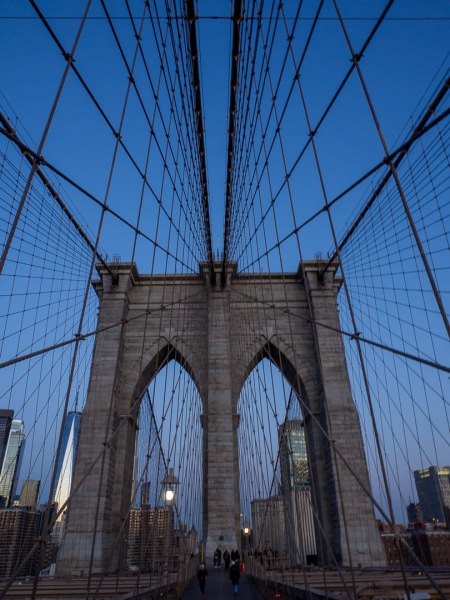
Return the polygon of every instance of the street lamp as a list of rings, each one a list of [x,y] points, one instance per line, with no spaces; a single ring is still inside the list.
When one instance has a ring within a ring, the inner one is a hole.
[[[248,519],[244,518],[242,526],[243,546],[243,551],[247,551],[249,547],[249,540],[251,533],[250,523]]]
[[[164,504],[168,506],[172,506],[176,501],[176,486],[180,484],[179,479],[175,476],[173,472],[173,468],[169,468],[164,478],[161,482],[163,486],[163,496]]]
[[[174,506],[176,502],[176,489],[180,482],[173,472],[173,468],[169,468],[165,476],[161,482],[162,486],[162,495],[165,508],[163,510],[165,514],[164,518],[165,528],[163,544],[162,568],[163,570],[163,583],[168,583],[168,573],[171,564],[173,571],[175,546],[175,523]]]
[[[250,524],[248,520],[245,520],[243,524],[243,535],[247,537],[250,536],[251,531],[250,526]]]

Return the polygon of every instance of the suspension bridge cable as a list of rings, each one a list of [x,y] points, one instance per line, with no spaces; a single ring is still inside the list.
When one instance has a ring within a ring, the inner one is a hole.
[[[207,259],[210,264],[212,274],[214,273],[213,264],[213,256],[211,238],[211,229],[209,213],[209,208],[206,161],[206,153],[203,120],[203,115],[201,95],[201,86],[199,64],[199,56],[197,44],[196,23],[196,16],[194,6],[194,0],[187,0],[186,5],[186,16],[189,26],[190,53],[192,61],[193,86],[195,93],[195,112],[197,120],[197,125],[198,145],[202,191],[203,214],[204,220],[204,232],[207,248]]]
[[[234,154],[234,144],[236,112],[236,100],[238,80],[238,69],[240,53],[240,26],[242,18],[242,5],[241,0],[234,0],[234,7],[232,20],[233,24],[233,32],[231,54],[231,64],[229,102],[228,129],[228,144],[227,157],[226,180],[226,196],[225,215],[222,276],[223,280],[228,256],[228,251],[230,231],[230,217],[232,197],[232,192],[231,188],[232,180],[232,169]]]

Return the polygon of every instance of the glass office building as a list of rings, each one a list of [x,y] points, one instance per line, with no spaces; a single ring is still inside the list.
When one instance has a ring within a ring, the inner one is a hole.
[[[13,420],[12,421],[0,476],[0,505],[5,508],[11,506],[16,492],[21,464],[23,456],[25,442],[24,425],[22,420]]]
[[[443,467],[431,466],[425,469],[414,471],[414,477],[420,505],[422,512],[424,521],[428,523],[447,523],[450,527],[450,466]]]

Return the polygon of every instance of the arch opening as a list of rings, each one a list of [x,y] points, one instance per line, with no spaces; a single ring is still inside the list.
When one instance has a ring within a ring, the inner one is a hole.
[[[318,564],[315,517],[317,510],[314,505],[311,481],[307,437],[299,395],[290,382],[297,382],[297,390],[303,387],[289,360],[271,344],[267,344],[253,361],[253,368],[248,375],[241,391],[238,402],[240,421],[238,433],[239,455],[241,517],[241,543],[244,554],[253,553],[264,566],[281,568],[302,564]],[[250,535],[245,531],[250,523]]]
[[[202,440],[201,419],[202,405],[198,389],[188,364],[173,346],[167,345],[144,369],[140,382],[150,380],[142,394],[138,413],[130,510],[127,541],[126,569],[131,571],[150,572],[160,572],[163,567],[175,571],[197,551],[202,534]]]

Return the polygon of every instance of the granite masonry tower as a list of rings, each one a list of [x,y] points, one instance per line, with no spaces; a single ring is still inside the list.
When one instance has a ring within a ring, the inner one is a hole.
[[[230,263],[225,278],[220,278],[222,263],[200,264],[198,275],[143,275],[130,263],[113,264],[116,278],[99,266],[100,279],[93,283],[100,300],[99,320],[88,395],[81,423],[73,486],[78,489],[69,508],[65,535],[58,559],[57,575],[78,575],[122,568],[120,553],[115,551],[118,536],[127,536],[122,527],[130,502],[137,421],[139,402],[150,382],[169,358],[179,361],[194,380],[203,403],[203,533],[206,557],[211,557],[217,546],[232,548],[239,546],[239,473],[237,432],[239,425],[237,406],[240,391],[251,370],[265,357],[275,363],[304,404],[302,409],[310,463],[311,485],[320,526],[316,527],[317,544],[325,563],[347,565],[351,560],[364,566],[382,566],[385,560],[372,505],[364,490],[370,487],[358,415],[351,394],[338,315],[336,297],[341,282],[332,268],[320,276],[321,263],[306,260],[295,274],[237,274],[235,263]],[[228,455],[228,477],[224,476],[221,457]],[[242,343],[244,320],[247,333],[246,342]]]

